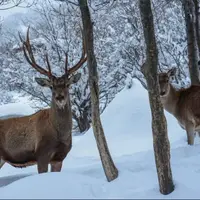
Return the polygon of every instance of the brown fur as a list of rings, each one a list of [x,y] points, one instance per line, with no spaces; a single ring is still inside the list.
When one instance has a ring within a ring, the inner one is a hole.
[[[68,79],[64,76],[59,78],[54,78],[54,80],[48,81],[45,79],[40,79],[36,81],[43,86],[47,86],[52,88],[52,103],[51,108],[39,111],[32,115],[23,117],[5,119],[0,121],[0,155],[1,159],[15,167],[25,167],[38,164],[38,173],[47,172],[48,168],[48,164],[51,164],[51,171],[60,171],[62,166],[62,162],[70,150],[72,145],[72,117],[70,101],[68,88],[71,83],[76,82],[80,77],[80,73]],[[66,103],[60,106],[60,100],[55,99],[60,95],[64,96],[62,100]]]
[[[65,72],[64,76],[58,77],[54,76],[51,72],[51,68],[47,54],[46,56],[46,60],[48,71],[46,70],[36,63],[33,53],[29,38],[29,27],[27,31],[26,41],[25,42],[19,34],[25,58],[30,65],[40,73],[48,77],[48,79],[42,78],[35,78],[36,82],[41,86],[50,88],[52,93],[52,100],[50,109],[42,110],[30,116],[0,120],[0,167],[2,167],[5,161],[15,167],[24,167],[37,164],[39,174],[48,171],[48,164],[51,164],[51,171],[53,172],[62,170],[62,162],[72,147],[72,117],[69,93],[69,86],[79,80],[82,74],[71,75],[76,71],[85,63],[87,59],[85,46],[85,42],[83,40],[83,50],[81,59],[72,67],[68,70],[68,56],[66,53]]]
[[[176,75],[175,74],[175,69],[171,69],[173,70],[169,70],[169,72],[165,73],[160,73],[159,76],[159,82],[161,98],[161,101],[166,111],[167,111],[173,115],[178,121],[181,127],[186,130],[187,134],[188,142],[188,144],[193,145],[194,143],[194,135],[195,131],[199,132],[200,130],[200,86],[196,85],[193,85],[188,88],[184,89],[176,90],[170,83],[170,76]]]

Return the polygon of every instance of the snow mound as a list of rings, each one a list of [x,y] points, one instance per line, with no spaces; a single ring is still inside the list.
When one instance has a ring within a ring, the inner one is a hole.
[[[22,115],[29,115],[33,113],[34,111],[27,103],[19,102],[17,103],[12,103],[6,104],[2,106],[0,106],[0,116],[4,116],[19,115],[19,116]]]
[[[110,103],[104,112],[101,116],[103,126],[107,141],[112,155],[116,157],[124,155],[131,155],[134,153],[143,151],[152,150],[153,146],[151,127],[151,116],[148,97],[147,91],[141,86],[140,82],[136,80],[133,85],[132,88],[128,89],[126,88],[116,95],[115,99]],[[99,157],[98,152],[92,128],[90,129],[80,141],[72,151],[77,156],[92,156]],[[175,118],[170,115],[171,114],[166,113],[167,120],[168,124],[168,129],[170,141],[178,143],[181,136],[185,138],[185,133],[179,126]]]

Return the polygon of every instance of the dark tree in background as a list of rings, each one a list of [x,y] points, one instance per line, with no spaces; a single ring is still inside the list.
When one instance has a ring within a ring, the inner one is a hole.
[[[193,0],[195,8],[195,17],[196,19],[195,24],[196,34],[197,40],[198,50],[198,54],[200,50],[200,32],[199,28],[200,24],[199,25],[200,20],[199,22],[200,18],[199,5],[199,0]]]
[[[90,90],[91,94],[92,120],[92,125],[94,134],[101,159],[103,166],[104,171],[108,181],[110,182],[118,177],[118,171],[114,164],[114,163],[110,154],[104,133],[104,131],[101,123],[99,105],[99,91],[98,78],[97,65],[96,58],[94,53],[93,34],[93,25],[91,20],[89,8],[87,2],[87,0],[79,0],[79,5],[81,12],[83,26],[83,30],[86,44],[86,48],[88,61],[89,83]]]
[[[199,77],[198,58],[198,49],[197,36],[200,36],[198,35],[197,34],[197,27],[198,25],[195,13],[195,5],[193,0],[182,0],[182,3],[185,16],[186,31],[187,39],[188,56],[189,64],[189,69],[191,81],[192,84],[199,84]],[[198,5],[198,2],[197,3]]]
[[[143,27],[143,31],[146,45],[146,60],[143,69],[147,83],[148,92],[151,111],[152,117],[152,122],[153,142],[155,158],[157,171],[160,190],[161,194],[168,194],[172,192],[174,188],[170,163],[170,145],[168,137],[166,120],[160,98],[159,92],[157,71],[158,71],[157,67],[158,63],[158,52],[155,37],[153,18],[151,7],[151,0],[140,0],[139,3],[140,13]]]

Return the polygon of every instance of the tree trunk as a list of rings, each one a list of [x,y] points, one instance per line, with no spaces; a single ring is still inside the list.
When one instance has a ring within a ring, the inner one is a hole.
[[[80,133],[84,133],[85,132],[90,128],[90,124],[89,120],[87,116],[83,117],[81,116],[77,118],[77,123]]]
[[[199,78],[198,59],[198,52],[197,39],[196,30],[195,9],[193,0],[182,0],[183,7],[185,15],[186,30],[187,40],[188,55],[189,63],[189,68],[191,80],[192,85],[193,84],[199,84]]]
[[[79,0],[79,4],[81,12],[82,17],[83,29],[85,40],[87,54],[88,60],[89,82],[90,89],[91,95],[92,118],[92,123],[94,135],[97,143],[97,145],[101,159],[104,171],[108,181],[112,181],[118,177],[118,171],[116,167],[115,166],[109,151],[104,133],[100,118],[99,101],[99,93],[98,78],[97,65],[96,58],[94,53],[93,38],[93,26],[90,15],[89,8],[87,2],[87,0]]]
[[[172,192],[174,188],[170,163],[170,146],[167,131],[167,125],[166,120],[160,98],[159,94],[158,81],[157,71],[158,59],[158,55],[155,37],[153,19],[151,8],[151,4],[150,0],[139,0],[140,13],[143,27],[144,36],[146,44],[146,61],[143,67],[143,71],[146,79],[147,80],[149,99],[152,117],[152,124],[153,142],[155,158],[156,165],[160,191],[163,194],[168,194]]]
[[[83,133],[87,131],[90,127],[90,120],[88,115],[89,115],[87,111],[88,110],[83,110],[83,113],[80,113],[80,116],[78,116],[74,113],[76,112],[72,112],[73,118],[76,122],[80,133]],[[88,108],[83,108],[86,109]]]
[[[198,50],[198,55],[200,56],[199,52],[200,50],[200,32],[199,28],[200,24],[198,23],[200,23],[200,19],[199,6],[199,0],[193,0],[195,9],[195,16],[196,22],[195,20],[195,25],[196,29],[195,27],[196,31],[197,42]]]

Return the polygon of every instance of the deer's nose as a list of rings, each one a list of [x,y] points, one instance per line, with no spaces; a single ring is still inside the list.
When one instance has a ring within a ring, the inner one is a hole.
[[[60,101],[64,100],[64,96],[62,95],[58,95],[57,97],[56,95],[56,100],[59,101]]]

